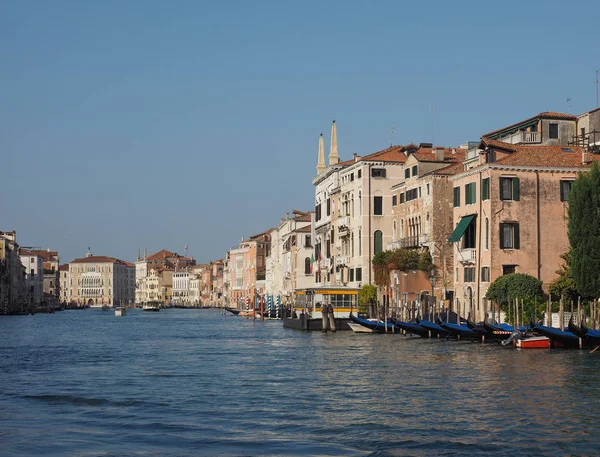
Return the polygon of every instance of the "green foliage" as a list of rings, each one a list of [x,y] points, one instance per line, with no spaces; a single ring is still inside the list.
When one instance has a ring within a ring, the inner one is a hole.
[[[600,170],[596,161],[588,173],[581,173],[573,184],[569,196],[568,219],[568,234],[571,247],[570,258],[571,274],[578,293],[587,298],[600,297],[600,291],[600,227]]]
[[[359,313],[364,314],[367,312],[367,308],[370,301],[377,302],[377,290],[376,286],[368,284],[363,286],[358,293],[358,307]]]
[[[418,265],[418,269],[425,272],[430,273],[433,268],[434,267],[432,258],[430,253],[428,249],[426,249],[421,252]]]
[[[542,282],[535,277],[525,274],[515,273],[501,276],[494,281],[488,288],[485,298],[500,304],[503,310],[512,314],[512,310],[509,310],[509,299],[512,300],[516,298],[524,300],[525,310],[525,315],[529,317],[534,315],[534,307],[537,302],[538,309],[542,309],[543,297]]]
[[[388,258],[390,251],[383,251],[376,253],[373,258],[372,262],[374,266],[382,266],[387,265],[388,261]]]
[[[560,255],[564,262],[556,272],[557,276],[552,282],[549,287],[549,292],[556,300],[563,296],[569,300],[577,300],[577,290],[576,285],[571,273],[570,261],[571,263],[570,252]]]
[[[388,263],[392,270],[409,271],[418,269],[419,263],[419,254],[416,250],[404,249],[397,249],[399,250],[390,251],[388,258]]]

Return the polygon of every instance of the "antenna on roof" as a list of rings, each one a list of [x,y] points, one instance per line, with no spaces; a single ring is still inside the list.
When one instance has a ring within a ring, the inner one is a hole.
[[[572,105],[571,102],[571,98],[567,96],[566,101],[569,115],[571,113],[571,109]]]
[[[390,146],[391,148],[394,144],[395,140],[395,125],[392,125],[390,128],[391,138],[391,142]]]
[[[597,107],[600,107],[598,100],[598,86],[599,80],[598,78],[599,72],[600,71],[596,70],[596,101]]]

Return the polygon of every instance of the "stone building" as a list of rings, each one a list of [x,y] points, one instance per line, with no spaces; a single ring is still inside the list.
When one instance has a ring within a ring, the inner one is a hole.
[[[32,251],[25,249],[20,249],[19,254],[22,264],[25,270],[25,285],[28,292],[28,305],[31,310],[36,311],[41,310],[44,293],[43,287],[44,283],[43,266],[43,258]]]
[[[465,317],[469,312],[477,319],[482,319],[491,309],[484,297],[489,286],[499,276],[516,272],[529,274],[541,280],[546,291],[561,262],[560,256],[569,249],[567,230],[567,202],[571,184],[579,172],[585,171],[600,156],[588,153],[586,149],[574,146],[515,145],[483,137],[474,155],[468,154],[463,171],[450,178],[452,184],[455,228],[448,241],[454,244],[454,266],[455,308]]]
[[[391,189],[392,199],[391,206],[393,215],[391,240],[387,245],[387,250],[404,248],[419,249],[427,249],[432,257],[434,268],[432,274],[428,278],[429,283],[423,291],[422,275],[400,278],[397,272],[393,287],[394,291],[403,296],[407,294],[433,293],[437,299],[452,300],[454,287],[453,274],[453,253],[452,246],[448,244],[447,239],[453,229],[452,188],[449,178],[462,170],[466,151],[462,149],[436,147],[423,143],[419,146],[409,144],[401,149],[407,157],[403,167],[404,171],[403,176]],[[407,280],[419,277],[415,284],[406,283],[401,285],[400,279]],[[414,295],[406,298],[412,300]]]
[[[65,306],[71,304],[71,298],[69,294],[69,264],[64,264],[59,266],[58,270],[59,274],[60,287],[59,292],[59,301],[62,306]]]
[[[115,258],[104,256],[94,256],[89,250],[86,257],[76,259],[69,263],[69,293],[73,301],[80,306],[100,307],[104,305],[113,306],[121,306],[133,304],[135,295],[131,281],[132,276],[133,264]]]
[[[30,312],[28,292],[25,285],[25,271],[19,255],[19,246],[16,240],[16,231],[0,231],[0,314],[20,314]]]
[[[60,304],[60,287],[59,260],[58,251],[56,251],[28,248],[24,248],[42,258],[43,278],[43,296],[42,303],[44,308],[57,308]]]

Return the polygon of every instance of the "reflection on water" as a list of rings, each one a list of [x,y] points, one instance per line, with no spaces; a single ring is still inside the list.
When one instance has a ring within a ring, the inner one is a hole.
[[[581,351],[541,350],[519,351],[490,344],[408,338],[397,335],[360,335],[345,331],[327,335],[284,329],[278,321],[257,322],[209,310],[165,310],[155,314],[134,310],[125,318],[92,309],[47,315],[0,318],[0,422],[0,455],[44,455],[63,456],[96,455],[318,456],[533,455],[539,456],[594,455],[600,449],[596,427],[600,418],[599,355]]]

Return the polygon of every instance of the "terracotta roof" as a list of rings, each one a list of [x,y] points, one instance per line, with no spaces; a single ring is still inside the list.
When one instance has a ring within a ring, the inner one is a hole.
[[[59,265],[59,271],[68,271],[69,269],[69,265],[67,264],[61,264],[63,265]]]
[[[304,226],[306,227],[302,227],[295,230],[295,232],[304,233],[311,233],[312,229],[311,226]]]
[[[496,140],[491,139],[486,137],[482,137],[482,138],[478,148],[483,149],[486,147],[490,147],[494,148],[501,149],[511,152],[516,152],[516,147],[515,145]]]
[[[402,163],[406,162],[407,156],[402,152],[403,146],[395,145],[397,146],[391,146],[388,148],[368,155],[360,158],[359,161],[381,161],[398,163]],[[354,163],[354,159],[350,160],[350,164]]]
[[[106,256],[92,256],[76,259],[69,263],[110,263],[127,264],[122,260]]]
[[[437,147],[436,150],[444,150],[444,162],[454,163],[457,162],[463,162],[465,158],[466,154],[466,150],[458,148],[454,148]],[[438,162],[433,151],[433,148],[420,148],[412,154],[415,158],[421,162]],[[454,153],[452,152],[454,149]]]
[[[460,162],[451,164],[446,167],[426,173],[426,174],[422,176],[434,175],[449,176],[455,175],[464,171],[464,166],[462,162]]]
[[[131,268],[135,268],[135,264],[132,263],[127,261],[123,261],[123,263],[127,266]]]
[[[305,214],[294,217],[297,222],[311,222],[311,214],[309,213],[307,213]]]
[[[591,162],[589,165],[582,165],[582,153],[586,151],[582,147],[570,146],[516,146],[515,152],[495,162],[504,165],[515,165],[539,167],[578,168],[591,166]],[[600,161],[600,156],[595,154],[588,153],[587,156],[590,161]]]
[[[569,114],[562,113],[556,112],[547,111],[538,114],[534,116],[511,125],[501,128],[485,134],[484,136],[490,136],[500,132],[504,130],[510,129],[518,126],[522,124],[530,122],[536,119],[553,119],[572,120],[576,120],[577,118],[576,116]]]
[[[161,250],[147,257],[146,260],[164,260],[168,257],[172,257],[178,255],[174,253],[164,249]]]
[[[41,257],[48,261],[53,260],[57,257],[58,257],[58,251],[38,250],[30,250],[29,252],[33,254]]]

